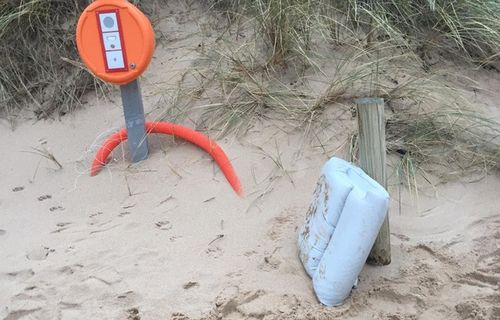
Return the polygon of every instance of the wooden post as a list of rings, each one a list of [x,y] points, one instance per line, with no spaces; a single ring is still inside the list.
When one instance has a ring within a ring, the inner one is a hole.
[[[358,124],[359,134],[358,138],[360,166],[367,174],[387,189],[386,164],[385,118],[384,115],[384,100],[381,98],[364,98],[356,100],[358,117]],[[388,265],[391,261],[390,236],[389,218],[387,215],[377,238],[368,258],[368,263],[376,265]]]

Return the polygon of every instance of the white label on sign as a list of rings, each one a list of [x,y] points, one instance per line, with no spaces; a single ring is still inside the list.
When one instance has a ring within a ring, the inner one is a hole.
[[[119,51],[106,51],[106,56],[108,68],[111,70],[114,69],[121,69],[125,67],[123,56],[123,54],[121,50],[117,50]]]
[[[118,28],[118,24],[117,17],[116,13],[112,12],[110,13],[100,13],[99,16],[100,23],[102,32],[104,33],[108,32],[119,31]]]
[[[116,50],[120,50],[122,49],[121,45],[120,36],[118,32],[110,32],[108,33],[103,33],[103,41],[105,49],[105,51]]]

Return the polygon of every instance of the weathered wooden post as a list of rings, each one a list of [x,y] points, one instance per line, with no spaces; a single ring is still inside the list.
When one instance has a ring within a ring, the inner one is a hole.
[[[359,143],[359,156],[361,168],[371,177],[387,189],[386,164],[385,118],[384,117],[384,100],[381,98],[364,98],[356,100],[357,107],[359,135],[358,139]],[[389,216],[387,215],[377,238],[368,258],[368,263],[376,265],[388,265],[391,261]]]

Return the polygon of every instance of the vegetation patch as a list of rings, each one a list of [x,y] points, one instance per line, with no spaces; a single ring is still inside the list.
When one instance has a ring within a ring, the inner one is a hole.
[[[3,1],[0,5],[0,103],[2,115],[12,119],[20,107],[30,105],[38,118],[45,118],[54,112],[62,115],[72,110],[81,104],[81,96],[90,89],[95,89],[96,83],[93,78],[78,61],[75,40],[75,25],[77,17],[87,4],[86,0],[65,1],[47,0],[30,0],[28,1]]]

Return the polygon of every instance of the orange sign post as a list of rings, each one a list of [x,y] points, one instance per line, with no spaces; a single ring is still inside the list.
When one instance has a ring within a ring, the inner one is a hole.
[[[233,188],[238,194],[242,196],[242,188],[230,161],[220,147],[213,141],[204,135],[191,129],[175,124],[164,122],[146,122],[141,94],[137,78],[143,73],[151,61],[155,45],[154,31],[148,18],[136,7],[126,0],[96,0],[85,9],[78,22],[76,34],[78,50],[83,61],[95,76],[107,82],[120,85],[126,128],[110,136],[99,149],[92,164],[91,176],[95,176],[106,163],[109,155],[121,142],[128,139],[131,161],[136,162],[147,159],[148,155],[147,133],[154,133],[169,134],[186,140],[198,146],[210,154],[219,165],[222,171]]]
[[[141,94],[137,78],[143,73],[151,61],[155,44],[154,31],[148,18],[136,7],[125,0],[97,0],[88,6],[79,18],[77,29],[77,45],[81,58],[95,76],[105,81],[120,85],[126,125],[128,133],[130,156],[134,163],[148,158],[148,147],[144,111]]]
[[[138,78],[146,69],[152,58],[155,44],[154,31],[148,18],[135,6],[125,0],[97,0],[86,8],[79,19],[76,33],[77,45],[81,58],[95,76],[107,82],[120,85],[124,85]]]

